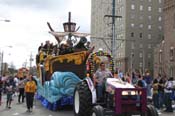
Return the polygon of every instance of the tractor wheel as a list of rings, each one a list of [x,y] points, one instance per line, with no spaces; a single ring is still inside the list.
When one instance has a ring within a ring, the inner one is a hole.
[[[158,116],[158,113],[156,109],[151,105],[147,105],[147,111],[146,112],[147,116]]]
[[[78,84],[75,89],[74,94],[74,116],[90,116],[92,111],[92,97],[91,92],[86,81],[83,81],[79,83]]]
[[[92,116],[104,116],[104,110],[102,106],[98,105],[96,106],[94,106],[92,110]]]

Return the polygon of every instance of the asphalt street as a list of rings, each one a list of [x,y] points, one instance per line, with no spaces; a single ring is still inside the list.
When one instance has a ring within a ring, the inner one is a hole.
[[[74,116],[73,113],[73,112],[72,108],[64,109],[63,109],[56,111],[51,111],[45,108],[41,105],[40,101],[36,100],[34,102],[34,107],[33,112],[25,112],[27,111],[26,104],[27,103],[23,103],[19,104],[17,101],[17,96],[13,97],[14,99],[12,103],[12,107],[11,109],[7,108],[6,107],[6,96],[3,96],[2,106],[1,104],[0,109],[0,116],[27,116],[31,115],[36,116]]]
[[[2,105],[0,107],[0,116],[27,116],[31,115],[36,116],[74,116],[73,113],[73,109],[71,108],[67,108],[61,109],[57,111],[51,111],[45,108],[41,105],[40,101],[36,100],[34,102],[34,107],[33,112],[26,112],[27,108],[26,109],[26,104],[24,103],[19,104],[17,101],[17,96],[13,97],[12,107],[11,109],[7,108],[6,107],[6,96],[4,95],[2,100]],[[174,109],[174,113],[166,113],[162,111],[159,115],[160,116],[173,116],[175,115],[175,111]]]

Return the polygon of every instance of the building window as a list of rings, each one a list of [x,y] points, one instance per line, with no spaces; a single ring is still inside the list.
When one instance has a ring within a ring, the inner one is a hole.
[[[148,54],[148,58],[151,58],[151,54],[149,52]]]
[[[143,33],[140,33],[139,36],[141,39],[143,37]]]
[[[152,18],[152,16],[149,15],[148,18],[150,21]]]
[[[143,48],[143,44],[139,44],[139,48]]]
[[[162,17],[160,15],[158,18],[158,21],[162,21]]]
[[[134,49],[135,48],[134,43],[133,41],[131,44],[131,49]]]
[[[131,35],[131,37],[134,37],[134,32],[132,32]]]
[[[161,30],[162,30],[162,26],[158,26],[158,29]]]
[[[162,50],[160,50],[159,53],[159,63],[162,63]]]
[[[151,39],[151,34],[148,34],[148,39]]]
[[[133,19],[135,18],[135,14],[131,14],[130,16],[132,20]],[[119,17],[118,19],[120,19]]]
[[[159,3],[162,3],[162,0],[159,0]]]
[[[171,47],[170,50],[170,61],[173,61],[174,59],[174,47]]]
[[[141,58],[143,58],[143,53],[141,51],[139,54],[140,59]]]
[[[140,69],[141,67],[142,69],[143,64],[141,61],[139,64]]]
[[[151,49],[151,44],[148,44],[148,49]]]
[[[173,77],[173,73],[174,71],[173,67],[170,67],[170,77]]]
[[[132,28],[135,26],[133,22],[131,25]]]
[[[143,16],[142,15],[138,17],[140,18],[138,19],[143,20]]]
[[[151,65],[150,61],[149,63],[148,61],[148,67],[152,66]]]
[[[143,5],[140,5],[140,11],[143,11]]]
[[[162,12],[162,8],[159,8],[158,11],[160,14]]]
[[[152,7],[150,6],[148,6],[148,11],[151,11],[152,9]]]
[[[151,25],[148,25],[148,29],[150,30],[152,28]]]
[[[135,5],[133,3],[131,6],[132,11],[133,10],[135,9]]]
[[[143,24],[140,24],[139,27],[142,28],[143,28]]]

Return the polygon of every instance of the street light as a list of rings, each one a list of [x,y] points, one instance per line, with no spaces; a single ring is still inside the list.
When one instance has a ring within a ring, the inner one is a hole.
[[[9,22],[11,21],[8,19],[0,19],[0,21]]]
[[[2,50],[1,55],[1,68],[0,66],[1,70],[1,76],[3,72],[3,62],[4,52]],[[0,19],[0,21],[7,22],[12,22],[8,19]],[[12,46],[4,46],[4,47],[0,47],[1,49],[5,47],[7,47],[12,48]]]
[[[3,61],[4,55],[4,51],[2,49],[1,56],[1,75],[3,75],[3,68],[4,70]],[[0,47],[1,49],[7,47],[12,48],[14,46],[9,45],[11,46],[8,46]]]

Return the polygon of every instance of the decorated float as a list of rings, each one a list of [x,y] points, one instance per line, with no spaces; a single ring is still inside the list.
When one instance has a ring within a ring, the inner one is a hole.
[[[64,23],[63,24],[64,28],[64,32],[55,32],[52,28],[50,24],[51,23],[47,23],[50,30],[50,32],[49,33],[53,35],[56,39],[58,43],[54,46],[49,43],[47,40],[47,44],[39,47],[39,52],[36,57],[37,71],[38,74],[36,79],[38,84],[37,85],[37,97],[45,107],[51,110],[56,110],[65,106],[73,105],[73,95],[76,84],[85,78],[87,73],[87,60],[90,54],[93,50],[93,46],[92,48],[87,47],[86,45],[88,41],[86,37],[90,34],[86,33],[81,33],[77,32],[79,28],[76,29],[76,23],[72,22],[71,21],[71,13],[69,13],[69,15],[68,22]]]

